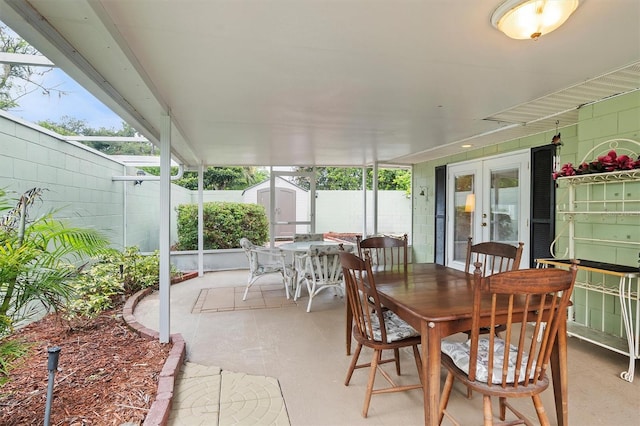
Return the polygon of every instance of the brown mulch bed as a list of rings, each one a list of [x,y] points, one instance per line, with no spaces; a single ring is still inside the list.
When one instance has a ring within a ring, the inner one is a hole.
[[[47,362],[48,356],[47,349],[54,346],[61,348],[55,382],[50,425],[119,425],[123,423],[141,424],[145,417],[156,395],[158,377],[170,350],[170,344],[161,344],[156,340],[148,340],[128,328],[122,319],[119,310],[104,311],[97,319],[84,326],[77,326],[71,329],[68,323],[61,322],[55,315],[51,315],[20,330],[12,339],[20,339],[31,344],[28,354],[10,372],[9,381],[0,388],[0,425],[39,425],[43,424],[46,402],[48,378]]]

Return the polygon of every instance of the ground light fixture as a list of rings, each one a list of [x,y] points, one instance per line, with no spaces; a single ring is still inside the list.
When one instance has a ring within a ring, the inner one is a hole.
[[[511,38],[516,39],[531,39],[536,40],[542,35],[548,34],[558,28],[567,20],[580,4],[580,0],[507,0],[500,5],[493,13],[491,17],[491,24],[497,29],[501,31]]]
[[[49,374],[48,379],[47,396],[46,400],[44,422],[44,426],[50,426],[50,419],[51,409],[53,398],[53,390],[55,379],[55,373],[58,367],[58,363],[61,347],[55,346],[48,349],[48,372]]]

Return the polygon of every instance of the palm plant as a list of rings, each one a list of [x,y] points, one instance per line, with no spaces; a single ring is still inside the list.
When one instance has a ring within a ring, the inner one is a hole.
[[[8,199],[5,191],[0,190],[0,210],[9,210],[0,220],[0,335],[10,330],[16,322],[28,318],[41,308],[57,310],[67,302],[72,291],[67,281],[78,273],[78,264],[88,257],[98,254],[108,247],[109,241],[96,230],[68,226],[63,222],[54,218],[54,212],[49,212],[30,222],[28,215],[29,207],[42,198],[43,188],[34,188],[22,194],[14,208],[8,209]]]

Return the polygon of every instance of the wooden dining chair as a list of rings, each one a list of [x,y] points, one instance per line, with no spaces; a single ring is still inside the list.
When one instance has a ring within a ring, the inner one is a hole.
[[[406,233],[400,238],[388,236],[374,236],[362,239],[360,235],[356,236],[358,251],[358,255],[364,259],[364,252],[369,251],[371,259],[373,265],[382,266],[386,268],[401,267],[407,268],[408,260],[408,238]]]
[[[496,273],[514,270],[518,270],[520,266],[524,243],[520,242],[517,247],[509,244],[497,242],[484,242],[476,244],[471,243],[473,238],[469,237],[467,247],[465,271],[469,273],[473,273],[474,264],[478,263],[482,264],[482,275],[487,276]],[[481,327],[480,333],[485,334],[492,331],[496,334],[504,330],[503,325],[499,324],[494,328]],[[472,398],[472,390],[468,388],[467,398]],[[470,331],[465,332],[470,336]]]
[[[399,385],[395,383],[389,374],[381,368],[382,364],[394,362],[396,367],[396,374],[401,375],[399,349],[405,347],[412,347],[418,374],[421,379],[421,361],[418,346],[420,339],[419,333],[391,311],[382,309],[372,273],[370,259],[364,260],[357,256],[343,251],[339,254],[343,271],[348,302],[353,314],[353,335],[357,343],[344,385],[348,386],[355,369],[366,368],[370,370],[362,413],[363,417],[367,417],[371,396],[375,394],[404,391],[423,388],[422,384]],[[363,346],[373,349],[373,354],[370,363],[358,364],[359,357]],[[378,372],[389,382],[389,387],[374,389],[375,378]],[[382,359],[382,351],[392,349],[394,358]]]
[[[368,253],[371,259],[372,265],[381,266],[385,268],[402,268],[407,269],[408,261],[408,241],[407,234],[404,234],[402,238],[398,238],[389,236],[374,236],[363,239],[360,235],[356,236],[358,255],[361,258],[365,258],[365,254]],[[346,354],[351,355],[352,329],[350,321],[350,314],[347,310],[346,337]]]
[[[520,241],[517,247],[506,243],[494,242],[483,242],[476,244],[472,244],[472,238],[468,237],[465,271],[469,273],[474,273],[474,265],[477,261],[482,264],[482,275],[487,276],[495,273],[520,269],[520,266],[524,243]]]
[[[505,422],[507,407],[518,419],[503,424],[531,424],[506,400],[510,398],[531,397],[541,425],[549,424],[540,396],[550,383],[546,374],[554,343],[557,337],[560,324],[566,321],[567,309],[575,281],[577,269],[577,260],[568,271],[554,268],[517,270],[499,273],[486,277],[482,277],[482,266],[477,262],[475,266],[471,337],[466,343],[443,340],[441,345],[442,353],[442,364],[448,371],[440,403],[440,423],[445,415],[454,421],[452,416],[446,411],[454,379],[461,381],[465,386],[483,394],[484,425],[492,425],[493,414],[491,404],[491,396],[499,397],[499,418]],[[485,336],[480,335],[480,320],[490,314],[490,325],[505,324],[504,340],[491,332]],[[496,302],[499,298],[507,302],[507,308],[498,311]]]

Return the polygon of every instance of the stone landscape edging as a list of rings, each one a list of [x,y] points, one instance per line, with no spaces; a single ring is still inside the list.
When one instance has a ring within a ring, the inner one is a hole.
[[[178,333],[170,334],[170,342],[172,346],[159,376],[156,396],[145,418],[143,425],[150,426],[164,426],[167,424],[174,394],[174,389],[176,378],[184,361],[186,353],[186,344],[182,335]],[[138,322],[133,314],[135,308],[139,302],[154,290],[151,288],[147,288],[137,292],[128,299],[125,304],[122,312],[123,318],[128,327],[137,332],[143,337],[152,340],[159,339],[159,332],[144,326]]]

